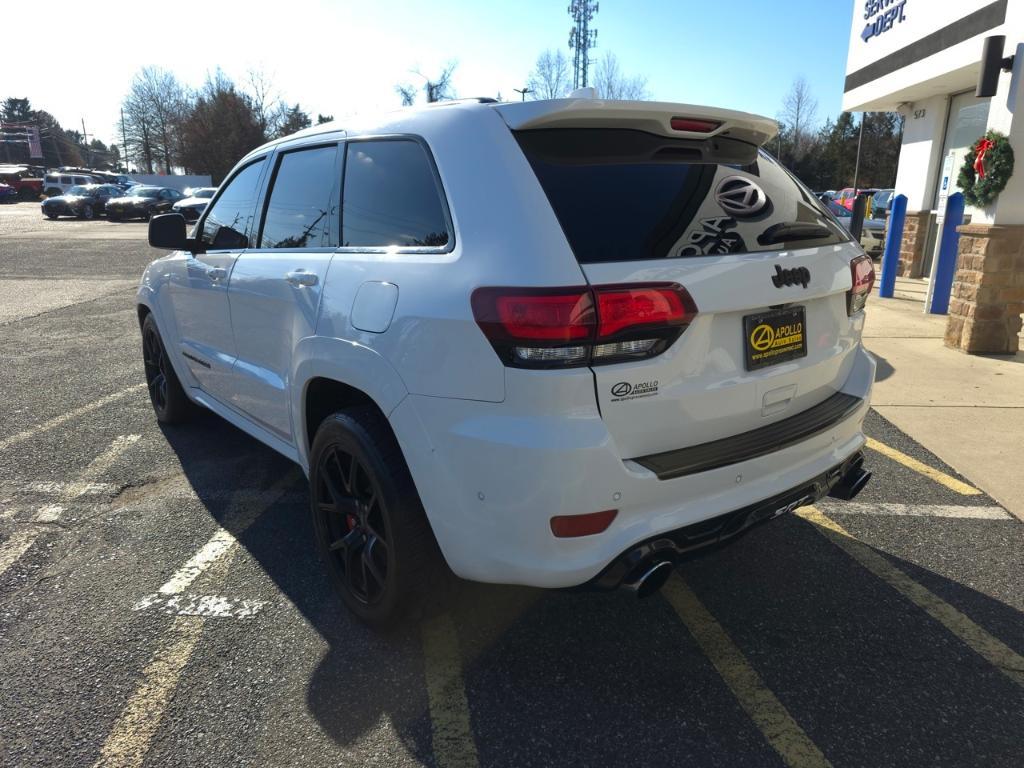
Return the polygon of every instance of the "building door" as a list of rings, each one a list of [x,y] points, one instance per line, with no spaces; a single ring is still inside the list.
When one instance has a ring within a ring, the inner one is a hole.
[[[972,91],[955,94],[951,98],[942,152],[939,158],[932,213],[925,249],[922,275],[926,277],[930,274],[938,231],[935,225],[936,218],[944,213],[939,210],[940,200],[944,201],[947,196],[962,191],[957,183],[960,168],[976,142],[987,130],[990,99],[976,97]],[[948,181],[944,190],[944,166],[952,153],[952,165]]]

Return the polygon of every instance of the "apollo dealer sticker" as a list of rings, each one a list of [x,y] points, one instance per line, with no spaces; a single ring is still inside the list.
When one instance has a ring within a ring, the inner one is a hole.
[[[657,395],[659,384],[657,380],[651,380],[634,384],[627,382],[620,382],[612,386],[610,392],[612,396],[611,402],[618,402],[632,400]]]

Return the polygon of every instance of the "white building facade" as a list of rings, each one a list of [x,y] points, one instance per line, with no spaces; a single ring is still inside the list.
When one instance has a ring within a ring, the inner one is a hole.
[[[946,196],[958,191],[957,176],[966,157],[974,156],[974,145],[990,129],[1007,135],[1018,164],[1004,191],[986,208],[968,207],[964,216],[945,343],[968,352],[1014,353],[1018,347],[1024,301],[1024,21],[1024,0],[855,0],[842,108],[848,111],[898,111],[906,118],[895,188],[908,199],[899,274],[929,277],[936,252],[937,220],[943,215]],[[975,97],[984,40],[991,35],[1005,35],[1004,57],[1015,56],[1011,70],[1000,74],[997,94],[990,98]]]

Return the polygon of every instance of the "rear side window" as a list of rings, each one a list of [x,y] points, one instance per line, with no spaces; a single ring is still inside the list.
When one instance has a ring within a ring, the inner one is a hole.
[[[657,259],[766,251],[835,244],[849,239],[840,226],[825,211],[817,200],[768,154],[748,144],[725,138],[697,141],[664,137],[636,130],[614,129],[546,129],[518,132],[516,136],[553,209],[579,262],[586,263]]]
[[[290,152],[281,156],[272,185],[259,247],[264,248],[306,248],[332,246],[331,223],[336,217],[335,191],[337,146],[333,145]]]
[[[423,145],[412,140],[349,141],[346,152],[342,218],[342,245],[349,247],[445,247],[451,243],[451,234],[438,180],[430,159]]]
[[[212,249],[238,249],[248,247],[247,235],[254,213],[260,178],[265,160],[261,159],[246,166],[230,180],[220,196],[209,210],[203,222],[200,240]]]

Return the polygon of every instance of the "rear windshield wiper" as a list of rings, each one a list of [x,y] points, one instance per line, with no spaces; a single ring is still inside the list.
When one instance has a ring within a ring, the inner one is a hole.
[[[772,226],[765,230],[757,239],[760,245],[765,246],[794,241],[824,239],[834,237],[835,233],[827,227],[819,224],[800,222],[783,222]]]

